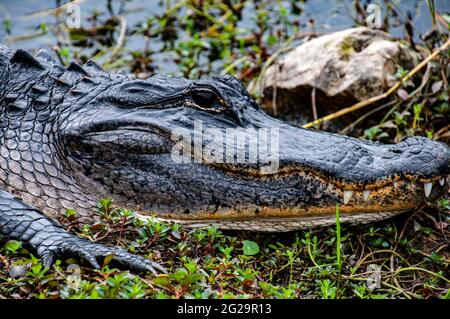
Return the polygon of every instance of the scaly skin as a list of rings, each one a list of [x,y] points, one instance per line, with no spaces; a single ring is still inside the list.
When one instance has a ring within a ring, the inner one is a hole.
[[[83,67],[73,63],[67,68],[58,65],[47,52],[41,51],[34,57],[23,51],[12,52],[6,47],[0,47],[0,234],[23,241],[36,250],[48,267],[60,254],[73,254],[88,260],[94,267],[98,267],[97,257],[113,254],[115,259],[128,267],[153,271],[165,271],[162,267],[148,260],[78,238],[66,232],[55,220],[68,208],[76,209],[86,220],[95,219],[95,204],[101,198],[112,197],[117,205],[138,211],[142,215],[153,215],[164,220],[175,220],[194,227],[201,227],[213,224],[223,228],[269,231],[283,231],[326,224],[333,220],[336,204],[340,203],[342,220],[357,223],[382,219],[423,204],[428,196],[436,197],[448,188],[450,149],[446,145],[419,137],[410,138],[396,145],[386,145],[338,135],[297,128],[270,117],[261,111],[238,80],[229,76],[195,80],[156,75],[144,81],[123,74],[109,75],[91,61]],[[200,152],[186,140],[199,132],[205,135],[198,141],[201,149],[213,148],[216,155],[226,142],[212,138],[210,128],[222,133],[235,129],[236,138],[244,138],[244,143],[235,145],[235,153],[244,156],[241,162],[211,161],[212,153]],[[245,147],[256,144],[262,137],[250,134],[243,129],[264,130],[278,133],[279,153],[276,170],[267,170],[268,164],[260,158],[250,161],[251,156]],[[195,161],[175,163],[172,151],[182,146],[187,157],[195,155]]]

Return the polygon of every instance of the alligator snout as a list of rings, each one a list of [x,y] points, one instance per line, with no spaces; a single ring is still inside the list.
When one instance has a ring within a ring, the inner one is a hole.
[[[396,170],[397,174],[409,175],[412,180],[422,180],[431,179],[439,177],[443,177],[450,174],[450,147],[443,143],[434,141],[423,137],[410,137],[398,144],[390,146],[387,151],[382,157],[387,160],[386,164],[392,167],[392,170]]]
[[[284,128],[280,135],[280,169],[298,167],[318,175],[346,189],[361,189],[380,187],[397,180],[404,179],[417,183],[426,183],[444,180],[450,173],[450,147],[445,144],[422,137],[410,137],[400,143],[392,145],[387,145],[360,139],[320,132],[302,130],[301,135],[298,128]]]

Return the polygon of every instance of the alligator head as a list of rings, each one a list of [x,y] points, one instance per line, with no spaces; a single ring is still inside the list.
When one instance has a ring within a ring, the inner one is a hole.
[[[421,137],[411,137],[395,145],[385,145],[375,142],[295,127],[273,118],[261,111],[240,82],[231,76],[194,80],[158,75],[139,81],[124,74],[109,75],[91,61],[82,67],[73,63],[65,69],[54,61],[48,53],[41,51],[34,57],[19,49],[14,53],[1,46],[0,66],[3,74],[0,85],[1,186],[19,195],[53,217],[66,208],[75,208],[83,215],[91,215],[97,199],[111,196],[117,205],[136,210],[145,215],[180,221],[231,221],[235,228],[247,228],[261,220],[299,220],[310,217],[333,216],[338,203],[342,215],[369,215],[384,212],[397,212],[411,209],[448,189],[450,169],[450,149],[447,145]]]

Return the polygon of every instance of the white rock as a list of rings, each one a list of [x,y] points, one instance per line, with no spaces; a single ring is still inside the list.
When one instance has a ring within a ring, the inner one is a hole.
[[[405,45],[395,40],[385,32],[364,27],[358,27],[324,35],[306,42],[297,47],[279,59],[267,69],[262,81],[262,89],[264,94],[263,103],[269,111],[273,109],[274,92],[276,98],[275,103],[278,110],[282,113],[285,104],[297,104],[300,109],[306,106],[311,110],[311,89],[316,87],[317,109],[325,108],[325,114],[330,113],[329,108],[334,106],[341,108],[382,93],[396,83],[395,74],[399,65],[406,69],[410,69],[420,61],[420,56]]]

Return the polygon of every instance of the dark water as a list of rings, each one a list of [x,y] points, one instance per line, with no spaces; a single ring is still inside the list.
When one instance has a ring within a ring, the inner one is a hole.
[[[5,44],[13,48],[29,49],[50,48],[57,43],[57,36],[52,30],[67,18],[62,14],[58,16],[45,14],[44,10],[53,9],[65,3],[65,1],[43,0],[0,0],[0,43]],[[343,29],[356,25],[352,17],[357,15],[352,4],[353,0],[317,0],[313,1],[296,1],[297,6],[301,10],[295,14],[288,14],[289,22],[298,22],[301,32],[316,31],[323,32]],[[111,1],[111,10],[108,9],[108,1],[102,0],[87,0],[80,3],[82,26],[89,25],[88,19],[94,10],[102,13],[101,17],[111,16],[122,10],[121,14],[125,17],[129,28],[143,22],[149,17],[160,15],[170,6],[176,5],[177,1],[146,1],[142,0],[120,1]],[[415,41],[420,42],[419,34],[428,31],[432,25],[429,11],[426,0],[399,0],[395,1],[360,1],[363,6],[369,3],[378,3],[382,9],[382,17],[386,14],[387,2],[401,13],[397,19],[400,23],[391,27],[389,32],[398,37],[404,36],[404,27],[401,22],[409,14],[412,18],[415,34]],[[242,17],[237,26],[248,32],[255,28],[255,19],[256,13],[253,2],[247,1],[243,11]],[[278,17],[283,7],[292,9],[291,1],[268,1],[267,7],[272,17]],[[133,50],[143,50],[143,36],[135,35],[126,37],[125,48]],[[165,57],[170,53],[155,54],[154,59],[159,59],[159,72],[172,71],[176,66]],[[440,12],[450,12],[450,0],[435,0],[436,10]],[[158,51],[164,44],[156,38],[151,41],[152,51]],[[42,32],[41,25],[45,25],[46,33]],[[314,25],[307,23],[314,19]],[[179,39],[183,39],[182,31]],[[9,29],[7,34],[6,25]],[[291,27],[287,23],[287,28]]]

